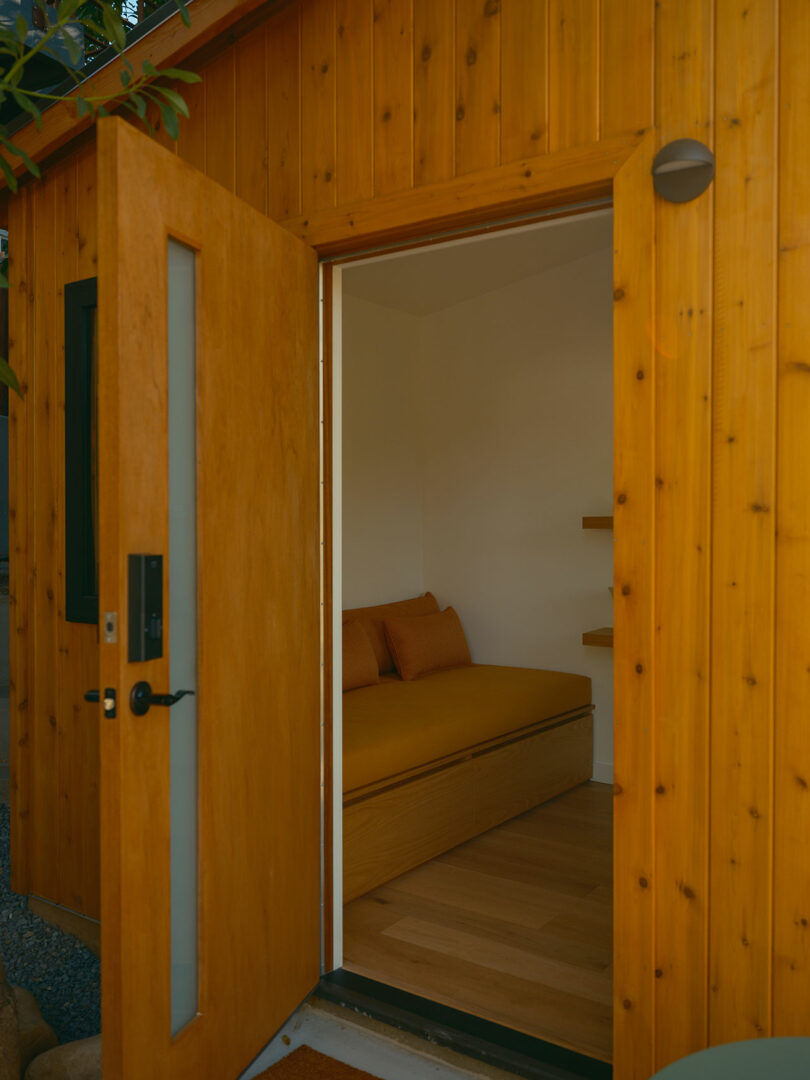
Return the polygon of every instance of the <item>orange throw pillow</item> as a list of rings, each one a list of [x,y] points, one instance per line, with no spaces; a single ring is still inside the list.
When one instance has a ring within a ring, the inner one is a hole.
[[[378,663],[379,673],[384,674],[395,671],[395,664],[387,645],[384,627],[384,619],[408,616],[420,616],[439,612],[439,605],[432,593],[428,592],[423,596],[391,603],[343,611],[343,623],[360,621],[373,647]]]
[[[343,625],[343,692],[378,683],[379,679],[378,664],[372,644],[360,622],[354,621]]]
[[[414,617],[389,618],[385,620],[386,640],[398,672],[403,680],[411,680],[430,673],[444,669],[471,665],[472,661],[465,635],[458,615],[451,606],[439,613]]]

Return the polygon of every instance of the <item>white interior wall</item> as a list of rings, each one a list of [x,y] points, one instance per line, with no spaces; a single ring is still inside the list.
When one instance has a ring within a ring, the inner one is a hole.
[[[343,431],[342,450],[343,608],[376,604],[416,595],[424,591],[422,563],[422,493],[423,471],[420,381],[419,320],[414,316],[343,294]]]
[[[581,645],[582,631],[612,624],[612,533],[581,529],[581,516],[612,513],[612,253],[607,249],[421,319],[425,448],[425,473],[423,522],[424,581],[443,607],[450,603],[458,610],[476,662],[563,670],[591,676],[595,706],[595,778],[612,780],[612,650]]]
[[[611,623],[612,534],[581,530],[581,516],[612,513],[612,444],[611,251],[606,249],[432,314],[417,317],[344,294],[343,308],[343,607],[377,603],[433,590],[442,605],[452,604],[459,611],[475,661],[572,671],[591,676],[595,705],[594,777],[612,780],[612,650],[581,646],[582,631]]]

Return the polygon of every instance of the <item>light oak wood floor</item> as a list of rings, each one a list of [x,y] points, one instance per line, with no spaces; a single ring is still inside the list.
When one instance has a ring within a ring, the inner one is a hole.
[[[344,915],[344,968],[605,1061],[611,1060],[612,786],[590,782],[462,845],[346,905]]]

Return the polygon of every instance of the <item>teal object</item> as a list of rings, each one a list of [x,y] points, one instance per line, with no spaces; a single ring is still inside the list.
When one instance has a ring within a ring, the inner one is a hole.
[[[698,1052],[671,1064],[655,1074],[652,1080],[810,1080],[810,1037],[782,1037],[748,1040],[725,1044]]]

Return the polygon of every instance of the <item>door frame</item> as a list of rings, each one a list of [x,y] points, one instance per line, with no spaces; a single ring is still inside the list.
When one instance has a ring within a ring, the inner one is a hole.
[[[333,722],[335,653],[340,649],[341,612],[333,604],[334,576],[342,552],[333,527],[341,496],[340,477],[333,469],[333,448],[340,442],[341,403],[335,386],[336,342],[340,334],[340,282],[332,267],[396,248],[403,250],[526,223],[592,200],[609,198],[613,204],[614,232],[613,412],[614,426],[614,747],[613,900],[614,904],[613,1057],[617,1075],[643,1074],[651,1055],[654,988],[652,902],[652,730],[654,663],[654,388],[655,358],[653,136],[650,130],[635,137],[610,140],[376,200],[351,208],[324,211],[289,226],[321,256],[322,486],[323,769],[323,846],[322,957],[324,973],[338,967],[342,957],[342,862],[334,856],[342,820],[342,778]]]

